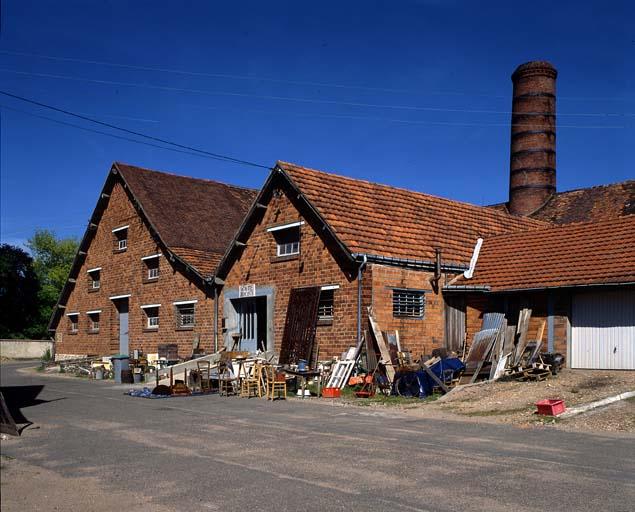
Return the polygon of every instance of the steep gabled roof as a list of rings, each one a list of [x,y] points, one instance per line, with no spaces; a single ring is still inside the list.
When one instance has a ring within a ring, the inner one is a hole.
[[[540,208],[529,216],[532,218],[557,224],[564,224],[576,222],[591,222],[615,218],[635,213],[635,180],[628,180],[623,182],[578,189],[556,193]],[[499,203],[488,207],[500,211],[507,212],[507,203]]]
[[[183,271],[187,271],[203,287],[206,280],[212,277],[225,250],[257,194],[256,190],[224,184],[214,181],[176,175],[115,162],[112,166],[81,242],[69,274],[69,278],[60,295],[49,324],[49,329],[54,331],[61,314],[61,306],[65,305],[72,290],[73,284],[85,259],[115,183],[120,180],[141,217],[160,246]]]
[[[434,260],[436,247],[441,247],[443,260],[458,263],[466,263],[470,260],[477,238],[508,232],[526,230],[544,226],[545,222],[514,216],[488,208],[408,190],[319,171],[284,162],[278,162],[278,166],[307,198],[350,252],[420,260]]]
[[[204,274],[213,273],[213,269],[205,259],[209,256],[217,263],[256,195],[258,191],[203,179],[199,179],[151,170],[117,162],[112,166],[120,173],[132,194],[164,243],[170,248],[190,249],[181,251],[185,260]]]
[[[454,284],[460,287],[465,285],[474,286],[488,286],[492,292],[597,285],[635,283],[635,214],[597,222],[560,225],[519,233],[501,235],[485,239],[476,266],[473,278],[468,280],[462,277]]]
[[[478,237],[507,232],[538,228],[547,225],[541,221],[517,217],[488,208],[441,198],[430,195],[319,171],[280,161],[272,171],[218,266],[218,276],[226,276],[236,255],[245,244],[276,187],[286,188],[289,197],[304,217],[312,223],[318,234],[334,242],[330,246],[338,257],[350,265],[364,254],[374,261],[418,268],[434,265],[435,247],[442,249],[442,266],[447,269],[466,268]]]

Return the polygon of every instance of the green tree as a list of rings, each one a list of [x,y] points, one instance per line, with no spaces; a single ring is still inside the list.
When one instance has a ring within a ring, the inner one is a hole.
[[[39,306],[38,319],[27,332],[34,337],[48,337],[47,327],[53,308],[56,303],[66,281],[78,247],[78,241],[74,238],[58,239],[53,232],[46,230],[36,230],[34,236],[28,240],[27,245],[34,259],[34,269],[39,279],[40,289],[38,294]]]
[[[33,267],[33,260],[29,254],[20,248],[3,243],[0,247],[0,338],[26,338],[26,332],[32,327],[39,317],[39,281]]]

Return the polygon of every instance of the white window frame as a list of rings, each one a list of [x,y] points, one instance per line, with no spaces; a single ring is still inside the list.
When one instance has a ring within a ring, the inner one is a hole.
[[[90,325],[90,332],[98,332],[100,329],[101,317],[99,317],[99,320],[95,323],[92,317],[94,315],[101,315],[101,310],[95,310],[91,311],[87,311],[86,313],[89,319]]]
[[[146,329],[158,329],[160,324],[159,320],[160,316],[159,307],[160,309],[161,304],[150,304],[146,305],[142,305],[141,307],[146,315]],[[157,309],[157,316],[149,316],[146,310],[149,309]]]
[[[117,245],[116,246],[118,251],[123,251],[127,249],[127,242],[129,225],[125,225],[114,229],[112,231],[116,238]],[[126,229],[125,238],[119,238],[119,234],[118,236],[117,233],[122,231]]]
[[[66,315],[71,321],[70,327],[69,330],[71,333],[75,333],[79,332],[79,313],[77,312],[75,313],[67,313]],[[71,320],[74,316],[75,320]]]
[[[100,289],[101,283],[101,272],[102,268],[100,267],[99,267],[87,270],[87,272],[91,281],[91,289]],[[99,279],[95,280],[94,277],[93,273],[96,273],[94,272],[99,272]]]

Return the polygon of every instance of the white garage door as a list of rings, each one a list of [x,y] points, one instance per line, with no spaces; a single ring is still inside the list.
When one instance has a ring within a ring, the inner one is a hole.
[[[574,296],[572,306],[572,333],[570,363],[572,368],[607,369],[635,369],[635,289],[618,291],[587,293],[582,293]]]

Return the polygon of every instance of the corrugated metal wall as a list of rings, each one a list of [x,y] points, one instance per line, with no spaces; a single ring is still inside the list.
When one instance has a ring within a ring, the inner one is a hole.
[[[635,288],[616,291],[597,292],[576,294],[573,298],[572,309],[572,334],[570,364],[571,368],[606,369],[635,369]]]

